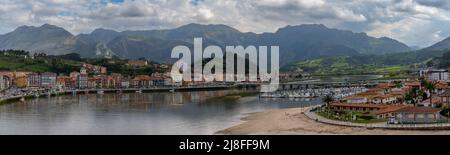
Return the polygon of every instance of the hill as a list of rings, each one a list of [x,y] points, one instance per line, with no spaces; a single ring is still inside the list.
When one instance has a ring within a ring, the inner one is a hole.
[[[55,26],[46,24],[39,27],[30,27],[26,26],[20,27],[14,31],[0,36],[0,49],[16,49],[27,50],[33,53],[40,52],[55,55],[61,55],[69,53],[78,53],[84,57],[101,57],[113,55],[119,56],[123,58],[137,58],[144,57],[151,60],[161,62],[172,61],[169,57],[173,47],[177,45],[187,45],[192,47],[193,37],[202,37],[204,41],[204,46],[212,45],[225,46],[233,46],[240,45],[247,46],[251,45],[260,46],[280,46],[280,52],[281,66],[296,61],[327,56],[351,56],[369,54],[380,55],[388,53],[397,53],[409,51],[409,47],[402,43],[389,38],[377,38],[371,37],[363,33],[356,33],[349,31],[328,28],[323,25],[312,24],[310,25],[288,26],[280,29],[274,33],[264,33],[260,34],[252,33],[243,33],[233,28],[226,25],[211,25],[189,24],[174,29],[160,30],[136,31],[129,31],[119,32],[100,28],[95,30],[89,34],[82,34],[75,36],[62,28]]]

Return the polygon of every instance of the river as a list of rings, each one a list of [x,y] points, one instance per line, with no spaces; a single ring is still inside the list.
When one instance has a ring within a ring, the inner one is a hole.
[[[264,111],[274,109],[300,107],[319,104],[321,103],[320,99],[307,100],[277,99],[262,99],[257,96],[245,97],[235,100],[211,100],[211,98],[241,92],[237,90],[223,90],[220,91],[178,92],[174,93],[166,92],[137,94],[139,93],[121,94],[95,94],[71,96],[72,95],[47,98],[40,98],[0,106],[0,134],[11,134],[28,135],[32,134],[55,135],[65,134],[72,135],[165,135],[188,135],[192,134],[209,135],[242,122],[240,119],[247,113]]]

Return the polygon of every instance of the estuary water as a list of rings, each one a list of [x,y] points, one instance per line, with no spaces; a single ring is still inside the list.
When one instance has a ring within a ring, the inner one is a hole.
[[[169,92],[148,93],[112,94],[95,94],[71,96],[59,96],[55,97],[34,99],[23,102],[19,102],[0,106],[0,134],[7,134],[32,135],[36,134],[51,135],[67,134],[72,135],[182,135],[196,134],[205,135],[209,135],[242,122],[240,119],[248,113],[264,111],[274,109],[300,107],[321,104],[320,99],[314,99],[310,100],[304,99],[263,99],[258,96],[243,97],[238,99],[228,100],[214,99],[212,98],[241,92],[237,90],[222,90],[220,91],[178,92],[173,93]]]

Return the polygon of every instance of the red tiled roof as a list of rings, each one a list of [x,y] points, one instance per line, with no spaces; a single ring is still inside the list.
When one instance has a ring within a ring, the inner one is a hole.
[[[386,106],[386,107],[381,109],[374,112],[373,113],[377,115],[380,114],[382,114],[394,112],[398,110],[409,106],[403,105],[389,105],[391,106]]]
[[[377,85],[376,88],[379,88],[384,89],[394,87],[395,85],[391,83],[381,83]]]
[[[446,89],[444,93],[438,96],[445,97],[450,97],[450,89]]]
[[[337,106],[352,107],[368,108],[381,108],[385,107],[385,105],[379,104],[358,104],[354,103],[356,104],[352,103],[342,103],[338,102],[340,103],[332,103],[331,106]]]
[[[436,88],[439,89],[444,89],[448,88],[448,83],[444,81],[437,81],[436,84]]]
[[[433,113],[440,112],[441,110],[436,108],[426,107],[404,107],[406,108],[402,108],[396,111],[397,112],[416,112],[421,113],[428,112],[426,113],[430,112]]]
[[[406,84],[404,85],[409,86],[421,86],[421,83],[418,81],[409,81],[404,83]]]
[[[442,103],[442,98],[440,97],[434,96],[432,97],[432,101],[434,104],[438,103]],[[430,99],[428,99],[421,102],[425,102],[429,103],[430,101]]]

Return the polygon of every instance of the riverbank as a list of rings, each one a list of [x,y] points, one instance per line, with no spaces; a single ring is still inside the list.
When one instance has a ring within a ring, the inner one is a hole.
[[[214,90],[219,90],[234,89],[239,88],[236,86],[203,86],[199,87],[173,87],[151,88],[141,88],[119,89],[85,89],[69,90],[59,91],[47,93],[39,94],[25,94],[16,96],[12,96],[4,98],[0,98],[0,105],[8,104],[16,102],[22,100],[22,98],[25,100],[29,99],[36,98],[36,95],[39,97],[54,96],[64,95],[85,94],[92,94],[115,93],[135,93],[139,92],[139,93],[162,92],[176,91],[181,92],[197,91]]]
[[[450,130],[440,130],[436,131],[430,130],[400,130],[378,129],[370,129],[362,127],[350,127],[331,125],[317,122],[308,118],[304,114],[306,108],[292,108],[290,109],[284,109],[253,113],[248,114],[241,120],[246,121],[239,125],[223,130],[217,132],[216,134],[235,135],[307,135],[450,135]]]

